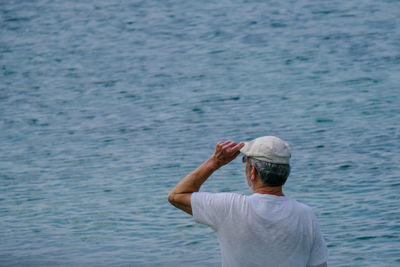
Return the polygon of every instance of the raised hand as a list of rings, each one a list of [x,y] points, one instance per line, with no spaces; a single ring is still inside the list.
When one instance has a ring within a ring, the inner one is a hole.
[[[219,168],[227,164],[233,160],[240,154],[240,150],[244,145],[244,143],[241,143],[237,144],[236,142],[230,141],[220,141],[216,146],[215,152],[214,153],[212,157],[213,160],[216,168]]]

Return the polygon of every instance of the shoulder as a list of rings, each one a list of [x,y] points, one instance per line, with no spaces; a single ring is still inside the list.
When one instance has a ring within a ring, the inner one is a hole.
[[[194,192],[192,195],[192,201],[208,200],[219,201],[229,202],[238,201],[243,201],[247,200],[248,196],[236,193],[220,193],[200,192]]]
[[[225,210],[231,210],[233,207],[244,206],[248,203],[248,196],[236,193],[217,193],[201,192],[197,192],[192,194],[191,201],[193,206],[196,206],[196,208],[215,208],[220,210],[224,209]]]
[[[191,200],[193,215],[195,221],[209,226],[217,231],[219,227],[226,217],[234,211],[238,209],[237,207],[242,207],[245,202],[246,196],[234,193],[216,193],[200,192],[192,193]]]
[[[303,203],[297,201],[293,199],[291,199],[293,206],[297,212],[302,214],[308,217],[312,218],[314,217],[314,213],[311,207]]]

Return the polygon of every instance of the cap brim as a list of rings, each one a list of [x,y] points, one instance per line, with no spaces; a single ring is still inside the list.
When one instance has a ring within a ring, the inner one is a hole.
[[[249,150],[249,142],[242,142],[245,144],[240,150],[241,153],[245,155],[247,155],[247,153]]]

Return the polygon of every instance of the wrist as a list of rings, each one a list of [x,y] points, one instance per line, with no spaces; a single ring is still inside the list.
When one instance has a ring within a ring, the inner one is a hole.
[[[218,161],[214,158],[216,157],[212,156],[205,162],[207,163],[207,167],[212,171],[215,171],[221,167],[218,163]]]

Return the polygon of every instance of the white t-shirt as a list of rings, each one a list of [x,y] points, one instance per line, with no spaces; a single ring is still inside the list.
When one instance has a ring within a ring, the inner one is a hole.
[[[241,267],[252,266],[294,267],[315,266],[327,262],[328,253],[325,241],[322,236],[315,216],[309,206],[300,203],[286,196],[277,196],[266,194],[254,194],[249,196],[233,193],[215,193],[197,192],[192,194],[191,201],[193,216],[196,222],[210,226],[216,231],[220,243],[222,258],[222,266],[232,267],[236,266]]]

